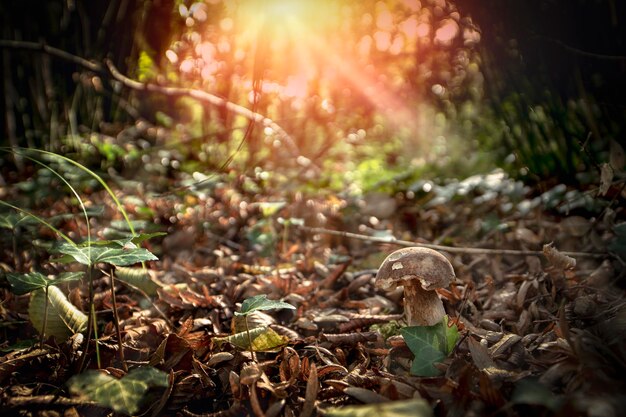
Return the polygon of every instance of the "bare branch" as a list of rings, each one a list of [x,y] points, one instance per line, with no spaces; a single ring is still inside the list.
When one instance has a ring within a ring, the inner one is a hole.
[[[302,230],[316,234],[324,234],[337,236],[366,241],[383,244],[387,244],[410,247],[423,247],[446,252],[475,255],[502,255],[525,256],[543,256],[543,251],[480,248],[462,247],[454,247],[441,245],[422,243],[397,239],[394,237],[377,237],[347,232],[314,227],[300,226],[296,226]],[[603,253],[579,252],[568,252],[562,251],[561,254],[573,257],[598,258],[606,258],[609,254]]]
[[[230,111],[271,129],[276,133],[292,155],[300,155],[299,151],[295,143],[289,134],[280,126],[270,119],[243,106],[236,104],[218,96],[196,89],[163,86],[151,83],[143,83],[129,78],[122,74],[114,65],[111,60],[107,59],[104,61],[109,71],[113,77],[127,87],[135,90],[155,92],[171,96],[188,96],[217,107],[223,107]]]
[[[272,120],[243,106],[236,104],[218,96],[196,89],[163,86],[152,83],[143,83],[132,79],[123,74],[116,68],[111,60],[105,58],[106,69],[101,63],[83,58],[57,48],[41,43],[10,40],[0,40],[0,48],[29,50],[47,54],[73,63],[94,72],[101,73],[109,72],[112,77],[128,88],[140,91],[149,91],[171,96],[188,96],[217,107],[221,107],[263,126],[268,127],[275,132],[290,154],[294,156],[300,156],[299,150],[293,139],[282,127]],[[306,165],[309,161],[305,159],[299,158],[300,165]]]

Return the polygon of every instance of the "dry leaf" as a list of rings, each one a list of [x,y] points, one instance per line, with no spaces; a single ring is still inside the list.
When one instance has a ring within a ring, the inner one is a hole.
[[[624,150],[620,144],[614,140],[611,140],[610,145],[610,151],[609,160],[611,166],[615,172],[619,172],[623,169],[626,162],[626,158]]]
[[[573,269],[576,265],[576,260],[573,258],[563,254],[549,244],[545,244],[543,247],[543,254],[552,265],[557,268],[562,270]]]
[[[307,417],[311,416],[314,410],[315,404],[317,397],[319,389],[319,384],[318,380],[317,371],[315,364],[311,364],[310,371],[308,377],[306,389],[305,394],[305,401],[300,414],[300,417]]]
[[[599,190],[599,195],[605,196],[609,189],[611,185],[613,178],[614,173],[613,169],[609,163],[605,163],[601,165],[601,180]]]

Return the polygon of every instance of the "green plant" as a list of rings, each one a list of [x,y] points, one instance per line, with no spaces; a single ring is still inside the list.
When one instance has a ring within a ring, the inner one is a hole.
[[[240,312],[235,312],[235,316],[244,316],[245,330],[249,349],[253,359],[256,359],[254,354],[255,348],[249,327],[247,317],[251,314],[257,311],[277,309],[295,309],[295,307],[285,302],[267,299],[266,295],[262,294],[247,299],[243,301]],[[264,338],[271,336],[272,343],[277,340],[269,331],[276,333],[271,329],[265,329],[264,332],[265,333]],[[254,338],[255,342],[259,335],[258,335]]]
[[[63,283],[77,280],[82,277],[83,272],[74,272],[61,274],[55,279],[49,278],[38,272],[32,272],[24,274],[8,273],[7,278],[15,295],[23,295],[33,291],[29,307],[29,317],[34,326],[40,330],[40,344],[43,348],[47,328],[48,326],[48,334],[60,340],[64,340],[72,334],[82,331],[86,325],[87,317],[73,306],[59,289],[53,286]],[[52,305],[53,312],[49,311],[49,305]]]
[[[455,324],[449,325],[447,315],[441,322],[432,326],[412,326],[401,329],[400,332],[409,348],[415,355],[410,372],[414,375],[430,377],[439,375],[440,371],[433,364],[440,362],[448,356],[452,351],[459,337],[458,329]]]
[[[114,377],[97,370],[89,370],[69,379],[67,384],[71,393],[111,409],[116,412],[128,415],[135,415],[149,403],[147,395],[151,388],[167,388],[169,384],[168,374],[155,368],[147,367],[133,369],[120,379]]]
[[[46,151],[34,149],[0,147],[0,151],[11,152],[27,159],[45,168],[57,177],[69,188],[80,204],[85,219],[87,230],[87,241],[81,244],[76,243],[47,221],[17,206],[0,200],[0,204],[11,208],[33,219],[47,227],[61,237],[65,242],[58,245],[52,250],[63,255],[56,261],[63,262],[77,262],[87,266],[86,274],[89,287],[89,311],[87,317],[86,344],[82,357],[80,366],[82,370],[87,354],[92,331],[96,342],[98,338],[94,304],[94,292],[92,274],[94,266],[98,263],[105,263],[116,266],[124,266],[146,261],[158,259],[150,251],[136,246],[153,237],[162,235],[164,233],[137,234],[125,210],[111,189],[100,176],[83,165],[64,156]],[[87,174],[100,183],[114,201],[119,211],[122,215],[132,235],[122,239],[93,242],[91,238],[90,222],[86,207],[77,191],[63,176],[48,165],[32,157],[28,153],[34,153],[43,157],[57,160],[64,164],[68,164]],[[117,332],[121,360],[125,367],[118,320],[116,315],[115,325]],[[96,355],[99,368],[100,359],[98,343],[96,343]],[[55,296],[54,300],[64,305],[62,300],[54,290]],[[42,326],[44,330],[48,315],[44,314]],[[114,292],[113,279],[111,274],[111,291]],[[61,309],[67,312],[71,311],[70,307]]]
[[[379,416],[392,417],[433,417],[433,410],[427,401],[421,398],[407,400],[386,402],[361,405],[348,406],[339,408],[331,408],[325,415],[329,417],[375,417]]]

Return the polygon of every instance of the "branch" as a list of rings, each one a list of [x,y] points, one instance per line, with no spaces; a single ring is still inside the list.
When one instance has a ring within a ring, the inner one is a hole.
[[[537,34],[535,36],[537,37],[553,43],[559,46],[565,50],[575,54],[589,58],[601,60],[614,61],[626,61],[626,56],[620,55],[614,55],[598,53],[587,51],[570,45],[560,40],[545,35]]]
[[[272,120],[243,106],[236,104],[218,96],[196,89],[162,86],[151,83],[143,83],[132,79],[121,73],[109,59],[105,59],[106,69],[101,63],[74,55],[66,51],[41,43],[0,39],[0,48],[29,50],[47,54],[73,63],[94,72],[101,73],[110,73],[112,77],[128,88],[135,90],[154,92],[171,96],[188,96],[217,107],[222,107],[234,113],[242,116],[265,127],[269,127],[275,132],[291,154],[298,157],[298,163],[305,166],[311,163],[308,159],[301,157],[299,150],[293,139],[282,127]]]
[[[127,87],[135,90],[144,91],[155,92],[170,96],[188,96],[217,107],[223,107],[230,111],[271,129],[277,133],[281,140],[287,147],[289,151],[292,155],[299,155],[299,151],[295,143],[289,134],[279,125],[272,120],[243,106],[236,104],[218,96],[196,89],[163,86],[151,83],[143,83],[132,79],[124,75],[116,68],[111,60],[105,58],[105,63],[109,71],[113,77]]]
[[[30,50],[45,53],[51,56],[57,57],[88,69],[95,72],[103,72],[103,69],[102,65],[95,61],[89,60],[72,54],[66,51],[41,43],[23,41],[7,40],[0,39],[0,48]]]
[[[348,232],[332,230],[323,228],[311,227],[296,225],[294,226],[308,232],[316,234],[324,234],[384,244],[389,244],[408,247],[423,247],[453,253],[476,255],[502,255],[525,256],[544,256],[542,251],[503,249],[480,248],[462,247],[454,247],[441,245],[422,243],[397,239],[393,236],[389,237],[378,237],[370,236]],[[599,258],[603,258],[607,257],[607,253],[575,252],[566,252],[564,250],[561,254],[572,257]]]

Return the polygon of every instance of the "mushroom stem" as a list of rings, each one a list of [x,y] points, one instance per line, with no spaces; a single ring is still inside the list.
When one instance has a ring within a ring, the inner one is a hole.
[[[410,282],[404,282],[404,294],[405,312],[408,326],[431,326],[437,324],[442,320],[446,313],[442,302],[437,294],[435,290],[430,291],[424,290],[419,283],[415,284]]]

